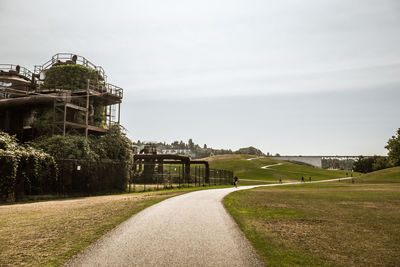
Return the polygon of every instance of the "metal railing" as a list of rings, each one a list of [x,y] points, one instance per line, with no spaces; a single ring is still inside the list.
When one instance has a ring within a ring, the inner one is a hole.
[[[93,82],[89,80],[89,84],[88,85],[90,90],[96,91],[102,93],[107,93],[115,96],[119,98],[123,98],[123,89],[119,87],[112,84],[106,83],[96,83],[96,80],[94,84]]]
[[[116,96],[120,98],[123,98],[123,89],[119,87],[112,84],[107,83],[105,84],[106,92],[108,93]]]
[[[74,63],[77,64],[90,68],[98,72],[101,77],[106,81],[107,77],[103,68],[94,64],[88,60],[84,57],[70,53],[59,53],[55,55],[51,58],[51,59],[42,65],[36,65],[34,69],[35,74],[38,74],[44,70],[45,70],[57,63],[65,63],[69,61],[72,61],[74,56],[78,57]]]
[[[30,81],[32,78],[32,72],[26,68],[18,65],[10,64],[0,64],[0,73],[4,73],[15,74],[23,77]],[[17,70],[19,66],[19,71],[17,71]]]

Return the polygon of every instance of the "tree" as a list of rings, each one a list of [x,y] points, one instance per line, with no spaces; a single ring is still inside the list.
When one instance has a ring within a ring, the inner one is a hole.
[[[373,171],[375,171],[383,169],[390,167],[390,165],[387,157],[377,157],[376,156],[375,161],[372,166]]]
[[[400,127],[397,131],[397,136],[393,136],[388,140],[388,144],[384,147],[389,151],[388,154],[388,158],[390,163],[394,166],[400,166]]]
[[[353,166],[353,170],[358,172],[365,173],[372,172],[373,170],[373,165],[375,161],[373,157],[367,157],[359,156],[357,161],[355,162]]]
[[[188,148],[192,150],[194,149],[194,144],[192,139],[189,139],[188,142]]]
[[[390,167],[390,165],[387,157],[384,157],[375,155],[371,157],[365,157],[361,156],[354,162],[353,169],[355,171],[363,173],[366,173],[383,169]]]

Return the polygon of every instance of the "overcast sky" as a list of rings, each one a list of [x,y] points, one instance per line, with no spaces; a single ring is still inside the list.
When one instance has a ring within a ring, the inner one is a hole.
[[[43,64],[58,52],[69,52],[81,55],[105,69],[109,82],[124,88],[122,111],[122,122],[132,140],[167,141],[194,139],[194,143],[205,144],[217,148],[238,148],[252,145],[266,152],[290,155],[386,155],[385,144],[400,126],[400,0],[283,0],[277,1],[259,0],[209,0],[196,1],[182,0],[110,1],[0,0],[0,63],[19,64],[33,70],[33,66]]]

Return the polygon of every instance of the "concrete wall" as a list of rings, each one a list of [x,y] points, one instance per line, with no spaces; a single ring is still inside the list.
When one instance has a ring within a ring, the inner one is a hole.
[[[293,161],[302,162],[311,165],[315,167],[322,168],[322,156],[280,156],[278,157],[270,157],[270,158],[279,160],[288,161]]]

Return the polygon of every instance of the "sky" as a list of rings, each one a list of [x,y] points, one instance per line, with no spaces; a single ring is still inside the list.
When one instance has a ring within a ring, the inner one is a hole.
[[[121,121],[132,140],[171,142],[192,138],[194,142],[217,148],[236,149],[253,145],[266,153],[288,155],[387,155],[385,144],[400,126],[400,0],[284,0],[278,1],[260,0],[208,0],[196,1],[182,0],[110,1],[0,0],[0,63],[18,64],[32,70],[34,65],[41,65],[58,52],[69,52],[83,56],[105,69],[109,82],[124,88]]]

